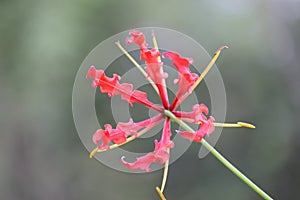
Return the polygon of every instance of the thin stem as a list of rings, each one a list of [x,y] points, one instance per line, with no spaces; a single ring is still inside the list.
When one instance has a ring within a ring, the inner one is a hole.
[[[118,41],[114,43],[117,45],[117,46],[127,57],[138,69],[145,77],[149,82],[157,93],[158,95],[159,93],[158,89],[157,87],[153,81],[147,74],[144,69],[140,66],[132,56],[124,49],[120,43],[120,41]]]
[[[212,146],[204,139],[202,139],[201,142],[202,145],[208,150],[225,166],[231,171],[244,182],[257,193],[263,198],[268,200],[272,200],[272,198],[247,177],[234,166],[223,156]],[[165,115],[169,117],[170,119],[178,124],[187,131],[191,132],[195,132],[193,129],[184,122],[178,118],[171,112],[167,110],[165,110]]]

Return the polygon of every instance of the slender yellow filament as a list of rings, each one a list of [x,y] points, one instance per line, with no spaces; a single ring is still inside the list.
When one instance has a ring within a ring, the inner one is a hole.
[[[89,156],[91,159],[98,151],[98,147],[94,148],[96,149],[93,149]]]
[[[166,200],[166,199],[159,187],[156,187],[156,190],[158,194],[162,200]]]
[[[224,48],[228,48],[227,46],[223,46],[219,48],[215,53],[213,57],[210,62],[202,73],[197,80],[193,85],[192,88],[193,90],[197,87],[207,74],[215,63],[219,56],[221,52]]]
[[[236,128],[243,127],[241,126],[236,123],[214,123],[212,124],[216,127],[231,128]]]
[[[255,126],[249,123],[244,122],[230,123],[221,123],[215,122],[212,124],[216,127],[229,128],[239,128],[243,127],[244,128],[248,128],[252,129],[256,128]],[[194,120],[190,119],[187,119],[185,118],[181,120],[191,123],[194,123]],[[202,122],[198,123],[201,124],[201,123]]]
[[[154,47],[157,51],[159,51],[157,42],[154,32],[152,35],[152,39]],[[158,60],[160,62],[161,62],[161,58],[159,55]]]
[[[164,169],[162,182],[161,187],[161,192],[163,192],[166,184],[168,174],[169,162],[169,158],[165,163]],[[170,149],[168,147],[167,151],[169,155],[170,152]]]
[[[138,69],[145,77],[149,82],[157,93],[159,94],[158,88],[157,87],[151,78],[149,77],[148,76],[144,69],[140,66],[132,56],[124,49],[120,43],[120,41],[118,41],[114,43],[117,45],[117,46],[127,57]]]
[[[235,123],[214,123],[212,124],[216,127],[231,128],[238,128],[242,127],[247,128],[251,128],[251,129],[255,128],[255,126],[251,124],[243,122],[239,122]]]
[[[99,150],[97,146],[94,150],[92,150],[89,157],[91,158],[98,152],[102,152],[116,148],[128,143],[132,141],[141,136],[150,130],[158,124],[158,122],[157,122],[151,126],[147,127],[141,131],[139,132],[138,132],[137,136],[132,136],[128,138],[127,139],[125,142],[120,144],[116,144],[110,145],[108,149],[103,149],[105,150],[100,149]]]

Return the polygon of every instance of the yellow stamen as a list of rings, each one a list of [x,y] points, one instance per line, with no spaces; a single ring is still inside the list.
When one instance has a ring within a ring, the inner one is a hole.
[[[242,128],[240,127],[255,129],[253,128],[257,128],[255,126],[249,123],[244,122],[230,123],[221,123],[215,122],[212,124],[216,127],[229,128]],[[192,119],[187,119],[185,118],[181,120],[191,123],[194,123],[194,120]],[[201,123],[202,122],[198,123],[201,124]]]
[[[154,33],[154,31],[152,35],[152,39],[154,46],[154,48],[158,51],[159,51],[157,41]],[[161,58],[159,55],[158,60],[160,62],[161,62]]]
[[[165,163],[163,177],[161,187],[161,192],[163,192],[166,184],[168,172],[169,164],[169,158]],[[168,147],[167,151],[168,155],[170,153],[170,149]]]
[[[158,194],[162,200],[166,200],[165,196],[164,196],[159,187],[156,187],[156,190]]]
[[[92,151],[89,156],[91,158],[97,153],[98,149],[98,147],[97,147],[93,150]]]
[[[241,127],[250,128],[252,129],[256,127],[255,126],[251,124],[243,122],[238,122],[236,123],[214,123],[212,124],[216,127],[231,128],[237,128]]]
[[[237,124],[243,127],[250,128],[252,128],[250,129],[257,128],[255,126],[249,123],[241,122],[237,122]]]
[[[116,144],[110,145],[108,149],[106,150],[107,149],[101,150],[103,149],[98,149],[98,147],[97,147],[93,150],[92,151],[90,154],[90,158],[91,158],[96,154],[94,153],[101,152],[102,152],[116,148],[128,143],[129,142],[130,142],[141,136],[150,130],[157,125],[160,121],[159,121],[155,123],[139,132],[138,132],[137,136],[132,136],[128,138],[127,139],[126,141],[120,144]]]
[[[228,48],[227,46],[223,46],[221,47],[215,52],[213,57],[210,62],[202,73],[192,87],[193,91],[196,88],[207,74],[215,63],[219,56],[222,50]]]
[[[138,69],[145,77],[149,82],[157,93],[159,94],[158,88],[157,87],[151,78],[149,77],[148,76],[144,69],[140,66],[130,54],[124,49],[120,43],[120,41],[118,41],[114,43],[117,45],[117,46],[127,57]]]

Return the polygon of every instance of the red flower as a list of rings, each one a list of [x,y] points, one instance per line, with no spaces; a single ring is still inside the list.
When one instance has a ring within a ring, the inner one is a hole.
[[[189,66],[193,61],[189,58],[184,58],[175,52],[166,52],[162,55],[171,60],[178,71],[178,79],[174,79],[174,83],[179,85],[176,95],[170,107],[165,82],[168,74],[162,71],[163,63],[160,58],[160,53],[156,48],[148,49],[145,37],[141,32],[134,30],[130,32],[130,37],[126,39],[127,44],[136,43],[140,48],[140,58],[145,61],[147,75],[155,84],[158,90],[158,94],[162,102],[162,106],[158,106],[147,99],[147,94],[138,90],[133,90],[133,85],[126,83],[119,83],[120,75],[114,74],[112,78],[106,76],[103,70],[96,70],[94,66],[91,66],[86,76],[88,78],[93,78],[92,84],[93,88],[99,86],[101,93],[107,93],[109,97],[120,95],[122,99],[126,101],[132,106],[136,103],[142,104],[148,108],[153,109],[161,113],[154,117],[140,122],[133,122],[131,118],[127,123],[119,122],[114,130],[110,124],[106,124],[103,129],[97,130],[93,136],[93,142],[97,145],[99,150],[108,150],[110,143],[114,143],[118,145],[125,143],[129,137],[138,137],[140,131],[153,127],[161,121],[165,119],[162,135],[159,141],[157,140],[154,141],[155,146],[154,151],[147,154],[139,158],[133,163],[126,162],[124,157],[120,158],[123,165],[132,170],[141,169],[149,172],[151,164],[155,162],[164,163],[170,158],[169,149],[174,147],[171,137],[170,124],[170,119],[164,115],[164,110],[169,110],[177,117],[190,122],[199,124],[199,130],[194,133],[177,131],[182,137],[199,142],[207,135],[208,135],[214,130],[213,121],[213,117],[207,118],[208,108],[203,104],[193,105],[193,112],[175,111],[175,108],[181,103],[180,98],[187,93],[191,93],[193,85],[198,78],[198,75],[190,71]]]

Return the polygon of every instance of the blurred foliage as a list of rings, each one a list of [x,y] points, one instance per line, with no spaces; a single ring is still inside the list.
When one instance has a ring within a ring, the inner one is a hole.
[[[300,2],[296,0],[234,1],[183,1],[179,2],[163,1],[95,1],[64,0],[44,1],[31,0],[23,1],[17,0],[13,1],[1,0],[0,5],[0,86],[1,97],[0,106],[1,111],[0,120],[1,133],[0,138],[0,199],[18,200],[49,199],[159,199],[153,187],[160,184],[161,172],[134,175],[117,172],[88,157],[88,154],[77,135],[72,118],[71,99],[73,83],[77,71],[85,56],[100,42],[112,35],[135,27],[158,26],[175,29],[190,36],[200,43],[212,54],[220,45],[227,45],[231,48],[224,51],[218,62],[226,88],[228,104],[227,121],[243,120],[255,123],[258,129],[252,130],[236,129],[224,130],[216,148],[276,199],[296,199],[300,197],[300,161],[298,155],[300,148],[300,133],[297,125],[300,119],[300,78],[300,62],[299,58],[300,34]],[[261,199],[255,193],[226,169],[211,155],[200,161],[197,156],[200,145],[194,143],[185,154],[171,166],[166,192],[167,199]]]

